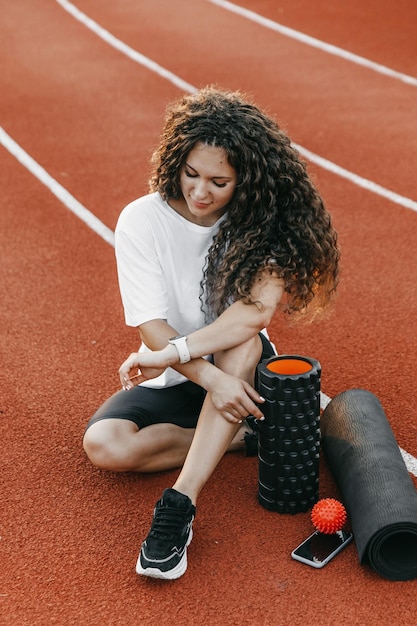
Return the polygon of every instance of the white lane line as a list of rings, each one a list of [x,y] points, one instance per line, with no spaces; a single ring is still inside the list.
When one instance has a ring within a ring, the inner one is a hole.
[[[397,71],[336,46],[332,45],[293,29],[285,26],[226,0],[209,0],[207,1],[229,11],[248,19],[283,35],[320,50],[348,61],[367,68],[376,72],[401,81],[412,86],[417,86],[417,78]]]
[[[372,181],[364,178],[326,159],[295,143],[291,143],[305,158],[332,173],[348,180],[354,184],[386,199],[396,204],[417,212],[417,202],[409,198],[387,189]]]
[[[114,247],[114,232],[109,228],[77,200],[21,147],[0,127],[0,143],[28,170],[42,183],[73,213],[88,226],[108,243]]]
[[[130,59],[152,71],[181,89],[187,92],[194,92],[196,88],[150,59],[133,49],[113,35],[90,18],[71,3],[66,0],[56,0],[60,5],[76,19],[83,24],[102,39],[108,44],[124,54]]]
[[[100,220],[80,203],[59,183],[21,147],[0,127],[0,144],[4,147],[29,171],[43,184],[73,213],[105,241],[114,247],[114,233]],[[407,452],[400,448],[405,463],[409,472],[417,477],[417,459]],[[324,410],[332,398],[321,392],[321,408]]]
[[[409,453],[400,447],[401,448],[399,448],[408,471],[417,477],[417,459],[414,457]]]
[[[67,0],[55,0],[76,19],[105,41],[134,61],[153,71],[163,78],[171,82],[186,92],[194,93],[197,88],[134,50],[116,38],[83,13]],[[346,169],[314,153],[300,145],[293,143],[294,147],[307,159],[324,169],[343,178],[364,189],[387,199],[396,204],[407,208],[417,212],[417,202],[411,199],[385,188]]]

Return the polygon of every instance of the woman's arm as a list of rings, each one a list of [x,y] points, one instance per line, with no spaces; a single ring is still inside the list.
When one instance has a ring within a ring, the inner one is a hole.
[[[243,343],[257,334],[264,328],[268,327],[284,292],[283,281],[268,272],[264,272],[259,277],[251,291],[252,304],[246,304],[242,301],[235,302],[227,309],[213,322],[209,325],[187,336],[187,343],[192,359],[209,354],[214,354],[220,351],[226,350]],[[173,353],[172,346],[168,346],[165,350],[168,358],[168,353],[174,357],[174,365],[178,360],[178,356]]]
[[[173,368],[211,393],[213,404],[222,416],[229,421],[234,422],[242,421],[248,415],[252,415],[258,419],[263,419],[263,414],[257,405],[264,401],[257,391],[246,381],[224,372],[210,362],[202,358],[196,358],[185,364],[177,363]],[[132,353],[119,369],[119,374],[123,388],[127,390],[145,381],[158,376],[166,369],[162,356],[162,350],[157,349],[151,352]],[[165,346],[169,338],[177,333],[163,320],[152,320],[141,327],[140,332],[141,338],[146,340],[148,347],[155,348],[161,345]],[[175,346],[170,347],[177,353]]]
[[[282,281],[273,274],[264,271],[259,277],[251,291],[252,304],[246,304],[242,301],[235,302],[219,316],[216,320],[207,326],[187,335],[187,345],[192,361],[185,364],[179,364],[179,357],[176,347],[168,343],[169,339],[178,333],[163,320],[153,320],[141,325],[139,331],[142,340],[153,352],[140,354],[141,366],[133,357],[134,352],[120,369],[120,375],[129,373],[125,368],[130,364],[130,369],[136,367],[160,369],[162,371],[171,366],[191,380],[198,374],[194,361],[204,356],[209,355],[232,348],[245,342],[256,335],[264,328],[268,326],[283,295],[284,289]],[[197,368],[204,367],[205,359]]]
[[[252,304],[246,304],[242,301],[235,302],[227,309],[213,322],[207,326],[187,335],[187,344],[190,355],[193,360],[203,356],[232,348],[247,341],[269,325],[284,292],[283,281],[269,272],[263,272],[258,278],[251,291]],[[179,368],[179,357],[175,346],[168,344],[169,338],[175,335],[175,330],[166,325],[165,333],[161,327],[160,332],[155,333],[157,321],[151,321],[153,331],[149,334],[148,324],[143,324],[140,331],[142,340],[153,350],[159,350],[156,361],[162,368],[173,367],[183,373]],[[168,336],[171,330],[174,333]]]
[[[153,352],[141,353],[132,353],[122,365],[119,372],[123,387],[127,389],[133,386],[129,379],[129,373],[136,367],[140,368],[139,375],[135,377],[135,383],[139,384],[150,378],[160,375],[169,365],[211,393],[217,409],[223,414],[230,413],[230,406],[240,404],[246,412],[242,417],[251,414],[258,418],[262,418],[263,414],[255,404],[264,401],[257,392],[246,382],[224,373],[209,362],[199,357],[232,348],[248,340],[269,324],[284,291],[282,281],[268,273],[263,273],[255,284],[251,295],[256,304],[235,303],[210,325],[189,335],[187,342],[192,360],[185,364],[180,364],[177,350],[174,345],[168,344],[168,339],[177,333],[163,320],[153,320],[140,326],[140,337]]]

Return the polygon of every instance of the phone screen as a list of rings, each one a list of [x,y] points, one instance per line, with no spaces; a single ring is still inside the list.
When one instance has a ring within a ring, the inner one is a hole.
[[[352,540],[353,536],[350,532],[342,531],[332,534],[326,534],[316,531],[295,549],[292,553],[293,558],[317,568],[323,567],[325,565]]]

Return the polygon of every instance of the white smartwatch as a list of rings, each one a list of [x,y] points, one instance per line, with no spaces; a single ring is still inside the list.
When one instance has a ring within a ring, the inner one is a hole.
[[[174,345],[178,352],[180,363],[184,364],[190,361],[191,359],[190,353],[187,344],[187,337],[183,335],[179,335],[168,340],[168,343]]]

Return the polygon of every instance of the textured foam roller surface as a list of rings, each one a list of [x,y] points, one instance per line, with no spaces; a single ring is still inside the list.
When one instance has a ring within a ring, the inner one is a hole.
[[[261,364],[258,368],[259,391],[266,401],[262,408],[266,419],[259,424],[259,446],[258,450],[259,462],[258,499],[261,505],[270,510],[282,513],[293,513],[309,511],[318,499],[320,428],[320,364],[313,359],[291,355],[275,357]],[[283,369],[284,373],[273,371],[275,365],[277,370]]]
[[[352,389],[336,396],[327,406],[321,417],[322,448],[328,464],[339,486],[351,523],[360,563],[368,562],[381,576],[391,580],[409,580],[417,577],[417,492],[405,464],[393,433],[380,402],[376,396],[366,390]]]

